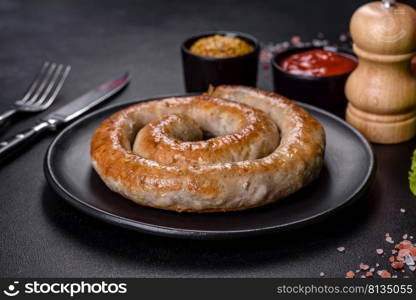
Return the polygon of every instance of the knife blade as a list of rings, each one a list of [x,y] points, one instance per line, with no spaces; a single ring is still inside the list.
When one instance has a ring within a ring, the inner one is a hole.
[[[101,103],[106,100],[119,91],[127,85],[129,81],[129,73],[126,73],[111,80],[103,84],[88,92],[67,104],[45,116],[43,119],[44,121],[53,120],[64,123],[69,122],[86,112],[95,106]]]
[[[130,82],[130,77],[128,71],[122,75],[115,78],[105,83],[86,93],[67,104],[50,113],[44,117],[33,127],[19,133],[9,140],[0,143],[0,161],[7,157],[19,148],[31,141],[42,132],[46,130],[54,130],[60,125],[71,121],[85,113],[123,89]]]

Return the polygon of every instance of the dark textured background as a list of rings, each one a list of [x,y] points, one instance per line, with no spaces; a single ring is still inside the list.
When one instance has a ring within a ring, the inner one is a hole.
[[[329,276],[339,277],[351,269],[355,270],[360,262],[385,264],[386,260],[375,255],[375,248],[389,248],[384,240],[384,232],[390,232],[397,239],[404,233],[416,234],[415,199],[408,190],[407,175],[411,154],[416,145],[415,141],[393,146],[374,145],[374,149],[378,162],[377,178],[370,190],[360,201],[337,216],[320,224],[288,233],[238,241],[192,241],[161,238],[129,231],[103,223],[81,213],[60,199],[47,185],[42,169],[44,152],[54,136],[49,134],[20,156],[0,166],[0,276],[234,276],[317,277],[322,270]],[[311,40],[319,31],[334,39],[347,30],[349,18],[355,9],[365,1],[298,0],[278,1],[82,1],[32,1],[0,0],[0,110],[6,109],[10,103],[20,96],[44,60],[72,64],[73,70],[56,105],[69,101],[94,86],[127,69],[131,71],[133,82],[113,103],[119,103],[143,97],[183,92],[179,47],[182,40],[198,32],[218,29],[235,30],[251,33],[264,42],[286,40],[296,34]],[[27,118],[8,128],[8,133],[0,135],[3,138],[31,124],[38,116]],[[260,76],[259,87],[271,89],[270,78]],[[346,254],[341,254],[335,250],[339,246],[346,246]],[[401,207],[408,209],[404,215],[398,211]]]

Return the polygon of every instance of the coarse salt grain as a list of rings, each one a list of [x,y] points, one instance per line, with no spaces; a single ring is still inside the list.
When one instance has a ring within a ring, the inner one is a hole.
[[[369,265],[367,265],[362,263],[359,265],[360,269],[361,270],[366,271],[370,268]]]
[[[355,277],[355,273],[352,271],[348,271],[345,276],[345,278],[354,278]]]
[[[404,240],[394,246],[396,247],[394,248],[399,249],[408,249],[413,247],[412,243],[410,243],[412,242],[408,240]]]
[[[393,269],[398,270],[398,269],[402,269],[404,267],[404,263],[402,262],[393,262],[391,265]]]
[[[405,213],[407,211],[403,208],[401,208],[400,211],[401,213]]]
[[[410,254],[410,250],[408,249],[400,249],[400,251],[398,253],[397,258],[400,259],[404,258],[405,256]]]
[[[293,36],[291,39],[291,43],[296,44],[297,44],[301,43],[301,39],[300,36]]]
[[[324,272],[320,272],[320,277],[324,277],[325,275],[325,273]]]
[[[337,251],[342,253],[345,252],[345,247],[339,247],[338,246]]]
[[[382,278],[389,278],[393,277],[391,275],[391,273],[390,273],[386,270],[381,270],[376,273]]]
[[[394,243],[393,239],[389,236],[387,236],[385,240],[387,240],[385,241],[391,244],[395,244]]]
[[[376,249],[376,253],[380,255],[382,255],[384,252],[384,250],[382,249]]]

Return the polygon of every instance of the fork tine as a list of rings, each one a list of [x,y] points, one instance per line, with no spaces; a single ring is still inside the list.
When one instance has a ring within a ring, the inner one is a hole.
[[[42,104],[46,108],[50,106],[55,99],[62,87],[71,69],[71,66],[66,66],[62,75],[60,79],[56,85],[55,84],[55,88],[52,94],[46,102]]]
[[[34,105],[42,105],[46,98],[49,94],[56,82],[60,74],[63,67],[63,66],[61,63],[54,71],[54,72],[51,79],[47,85],[45,89],[40,96],[40,98],[31,104]]]
[[[44,75],[46,71],[50,64],[49,62],[45,62],[42,67],[41,70],[36,76],[34,80],[24,95],[24,97],[18,102],[24,103],[29,99],[38,85],[38,84],[40,80]]]
[[[44,90],[45,86],[52,76],[54,69],[55,71],[56,65],[55,63],[52,63],[49,68],[46,74],[39,85],[34,94],[34,95],[25,103],[29,105],[35,103],[42,91]]]

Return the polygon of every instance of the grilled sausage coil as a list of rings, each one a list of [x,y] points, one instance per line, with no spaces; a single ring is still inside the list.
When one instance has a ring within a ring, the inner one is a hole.
[[[110,189],[139,204],[168,210],[196,212],[212,212],[242,210],[274,202],[295,192],[316,178],[321,170],[325,146],[325,135],[322,125],[303,109],[280,95],[242,86],[220,86],[210,91],[208,95],[171,98],[139,103],[121,110],[103,122],[95,132],[91,144],[92,166]]]

